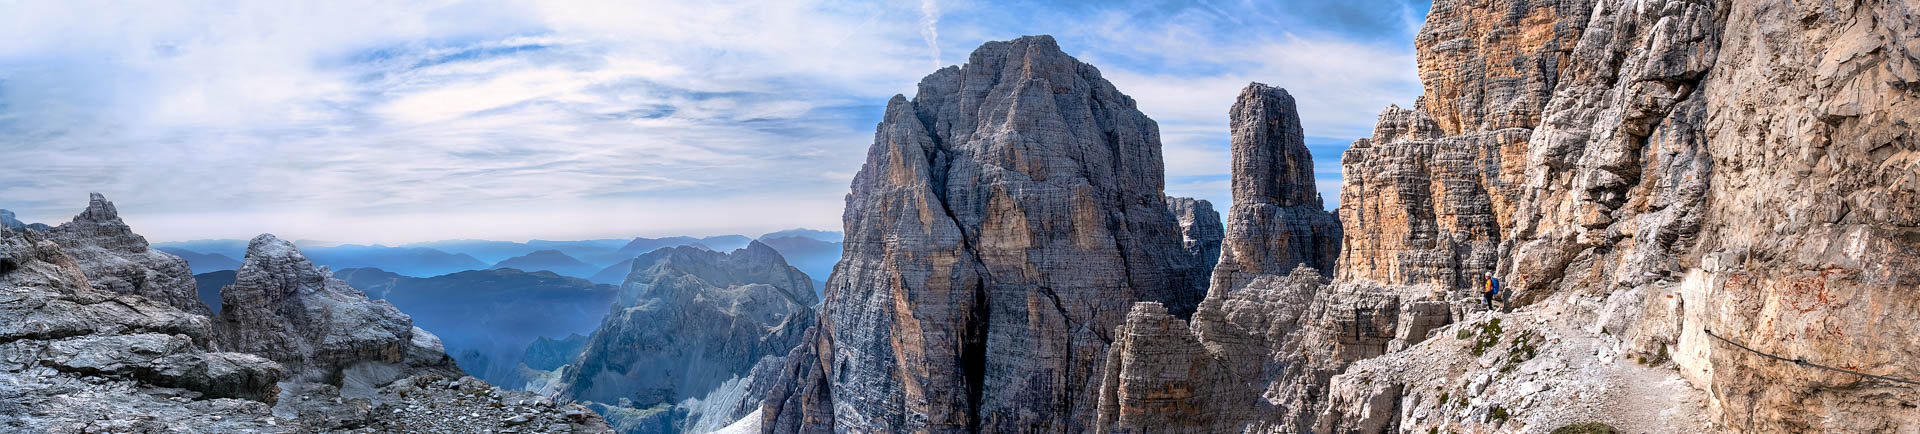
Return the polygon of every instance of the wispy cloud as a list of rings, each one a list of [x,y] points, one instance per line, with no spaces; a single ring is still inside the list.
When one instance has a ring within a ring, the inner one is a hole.
[[[922,16],[920,21],[922,35],[931,52],[932,66],[937,69],[943,66],[939,39],[938,26],[941,12],[937,0],[922,0],[921,5]]]
[[[1270,4],[1125,2],[1056,5],[926,0],[919,4],[737,1],[648,3],[564,1],[226,3],[176,2],[113,6],[33,2],[0,5],[0,152],[0,204],[31,220],[62,221],[80,208],[87,191],[107,192],[141,231],[157,239],[241,237],[264,231],[295,232],[306,238],[383,242],[465,237],[499,238],[755,232],[794,226],[837,227],[842,196],[864,153],[887,96],[911,92],[916,81],[944,61],[941,51],[969,51],[980,42],[1028,34],[1053,33],[1068,51],[1098,66],[1163,126],[1170,192],[1222,200],[1225,195],[1225,111],[1240,87],[1253,80],[1288,87],[1300,100],[1310,135],[1348,139],[1362,134],[1385,103],[1409,103],[1417,88],[1405,39],[1407,14],[1425,14],[1398,4],[1388,15],[1354,11],[1376,6],[1306,8],[1361,24],[1297,26]]]

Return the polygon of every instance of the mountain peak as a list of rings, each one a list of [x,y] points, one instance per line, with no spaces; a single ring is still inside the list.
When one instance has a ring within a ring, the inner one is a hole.
[[[117,213],[117,210],[112,202],[105,199],[103,194],[95,192],[90,194],[89,205],[83,212],[75,217],[73,221],[83,221],[106,222],[110,221],[117,222],[120,220]]]
[[[250,260],[257,258],[297,258],[305,260],[304,256],[293,243],[281,239],[272,234],[260,234],[249,241],[245,259]]]

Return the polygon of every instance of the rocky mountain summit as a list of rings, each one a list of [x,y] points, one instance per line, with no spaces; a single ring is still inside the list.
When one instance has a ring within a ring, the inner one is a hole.
[[[604,432],[608,426],[588,409],[575,405],[509,404],[516,396],[493,392],[481,394],[413,393],[392,386],[410,381],[435,381],[439,372],[457,376],[431,336],[410,326],[405,316],[336,283],[323,268],[311,267],[291,245],[267,235],[260,237],[224,300],[229,307],[218,321],[151,296],[165,292],[143,290],[156,273],[187,272],[186,264],[157,267],[139,260],[172,257],[138,254],[145,241],[120,222],[111,204],[96,194],[86,213],[63,227],[0,226],[0,348],[0,430],[32,432],[340,432],[409,431],[476,432],[534,428],[547,432]],[[395,322],[416,333],[399,338],[408,346],[394,345],[394,340],[367,338],[396,330]],[[406,408],[435,408],[469,415],[423,416]],[[95,256],[85,262],[65,253],[70,248]],[[482,411],[499,419],[477,420]],[[519,401],[536,402],[526,394]]]
[[[1341,246],[1341,222],[1323,209],[1323,203],[1316,190],[1312,158],[1304,142],[1304,135],[1295,101],[1285,90],[1259,83],[1253,83],[1243,90],[1230,110],[1233,204],[1229,212],[1219,260],[1213,271],[1211,287],[1232,290],[1263,274],[1284,274],[1301,264],[1331,276]]]
[[[1209,279],[1219,260],[1225,231],[1220,216],[1214,209],[1212,203],[1207,200],[1170,196],[1165,198],[1169,211],[1176,217],[1182,236],[1182,246],[1198,265],[1196,277],[1202,279]],[[1208,284],[1206,280],[1197,281],[1194,287],[1206,287]]]
[[[1065,54],[1049,36],[983,44],[962,66],[945,68],[923,79],[914,98],[892,97],[863,167],[854,179],[845,212],[845,253],[827,285],[827,299],[814,341],[789,355],[792,390],[775,391],[762,413],[765,429],[777,432],[863,431],[986,431],[1081,432],[1091,422],[1100,370],[1111,334],[1133,301],[1160,301],[1176,312],[1190,312],[1200,299],[1201,263],[1183,247],[1182,230],[1164,200],[1158,127],[1094,68]]]
[[[745,247],[727,254],[690,246],[662,248],[637,257],[616,299],[613,312],[578,347],[549,339],[527,350],[531,354],[578,349],[554,375],[553,384],[533,384],[535,390],[551,390],[559,395],[589,403],[623,433],[707,432],[726,426],[758,408],[772,375],[760,372],[782,364],[783,356],[801,342],[801,333],[815,322],[813,286],[809,277],[787,263],[779,253],[767,245],[754,240]],[[554,354],[533,354],[542,359],[553,358]]]
[[[130,227],[121,220],[114,205],[100,194],[92,193],[88,207],[70,221],[46,231],[49,238],[62,246],[63,252],[74,259],[96,287],[109,292],[138,295],[167,304],[188,312],[204,315],[210,312],[198,299],[192,273],[186,261],[176,256],[150,248],[145,238],[133,233]]]
[[[416,372],[431,372],[457,376],[462,374],[446,354],[438,337],[412,325],[411,319],[387,302],[367,299],[366,295],[306,259],[292,243],[264,234],[253,239],[234,283],[221,290],[222,310],[215,322],[215,341],[218,348],[260,355],[287,367],[290,377],[300,381],[324,383],[359,393]]]

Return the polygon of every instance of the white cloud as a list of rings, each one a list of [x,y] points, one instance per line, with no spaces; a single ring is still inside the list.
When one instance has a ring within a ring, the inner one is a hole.
[[[76,212],[89,191],[105,192],[156,241],[281,231],[285,236],[379,243],[442,237],[602,237],[657,233],[750,232],[796,226],[836,228],[847,184],[865,154],[881,104],[893,93],[907,93],[949,49],[1022,33],[1056,33],[1067,50],[1098,66],[1162,125],[1170,193],[1207,197],[1225,196],[1225,140],[1226,109],[1250,79],[1287,87],[1298,97],[1311,136],[1358,135],[1386,102],[1410,103],[1411,59],[1394,50],[1333,39],[1286,36],[1218,38],[1218,29],[1175,16],[1164,26],[1143,29],[1118,12],[1015,26],[980,20],[981,14],[1020,15],[1003,5],[961,3],[850,3],[819,1],[622,2],[618,1],[182,2],[123,4],[24,2],[0,4],[0,132],[1,204],[30,220],[62,221]]]

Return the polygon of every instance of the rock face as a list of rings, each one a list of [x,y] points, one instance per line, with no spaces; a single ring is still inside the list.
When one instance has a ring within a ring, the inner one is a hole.
[[[1220,259],[1221,245],[1224,235],[1224,231],[1219,214],[1215,211],[1210,201],[1168,196],[1166,200],[1169,209],[1178,221],[1182,236],[1182,246],[1194,259],[1199,265],[1200,274],[1210,278],[1212,271]],[[1201,281],[1195,287],[1205,287],[1208,283]]]
[[[1920,279],[1912,252],[1920,249],[1920,174],[1911,119],[1919,108],[1915,5],[1904,3],[1697,1],[1632,2],[1603,0],[1566,2],[1438,3],[1417,44],[1428,92],[1419,110],[1387,110],[1375,135],[1348,152],[1342,216],[1348,226],[1379,233],[1349,238],[1339,277],[1388,283],[1458,285],[1481,269],[1499,272],[1528,317],[1559,312],[1536,330],[1587,336],[1541,344],[1547,353],[1568,342],[1601,339],[1628,358],[1654,365],[1672,363],[1693,387],[1709,392],[1705,409],[1721,427],[1746,432],[1902,432],[1919,427],[1912,390],[1852,375],[1781,363],[1718,341],[1708,331],[1767,353],[1876,374],[1920,373],[1908,314],[1920,300],[1909,288]],[[1440,409],[1430,394],[1393,389],[1433,383],[1434,377],[1352,374],[1333,381],[1348,404],[1395,403],[1400,411],[1369,418],[1358,408],[1333,408],[1344,417],[1321,429],[1519,429],[1485,412],[1496,405],[1518,414],[1556,407],[1534,399],[1500,402],[1476,397],[1473,421]],[[1399,366],[1419,354],[1389,354],[1377,366]],[[1497,374],[1475,387],[1511,387]]]
[[[1188,323],[1171,316],[1155,303],[1139,303],[1115,334],[1115,341],[1108,354],[1095,430],[1104,432],[1311,432],[1315,416],[1325,408],[1327,381],[1350,363],[1422,341],[1429,330],[1450,321],[1448,305],[1431,292],[1358,284],[1329,285],[1325,278],[1333,269],[1341,234],[1341,224],[1321,208],[1293,100],[1284,90],[1254,83],[1243,92],[1232,110],[1234,207],[1228,218],[1224,247],[1208,295]]]
[[[1502,147],[1523,146],[1527,130],[1516,128],[1447,137],[1432,117],[1421,111],[1403,109],[1396,106],[1383,111],[1373,137],[1356,140],[1342,156],[1344,182],[1339,215],[1346,230],[1337,278],[1348,281],[1367,281],[1388,285],[1430,285],[1452,289],[1471,288],[1482,273],[1492,270],[1497,262],[1502,226],[1495,209],[1512,187],[1504,182],[1500,170]]]
[[[431,432],[529,427],[546,432],[607,432],[605,422],[578,405],[557,405],[531,395],[496,392],[471,377],[452,390],[445,379],[429,375],[396,382],[394,386],[346,397],[333,385],[292,381],[281,364],[254,354],[204,351],[221,337],[206,317],[138,295],[109,292],[90,282],[81,265],[41,230],[21,232],[0,226],[0,326],[0,432],[253,432],[276,433],[329,432]],[[427,391],[395,389],[417,382],[436,385]],[[147,272],[140,269],[120,269],[124,272]]]
[[[815,238],[827,235],[802,236],[798,234],[789,236],[763,237],[757,240],[780,252],[790,264],[811,276],[828,277],[842,255],[844,248],[839,236],[833,236],[834,241],[826,241]],[[824,298],[825,280],[815,280],[816,298]],[[839,233],[827,233],[834,235]]]
[[[253,239],[234,283],[221,291],[222,309],[215,325],[217,348],[259,355],[283,364],[297,381],[321,383],[352,390],[376,387],[413,373],[436,372],[458,375],[460,371],[445,354],[438,338],[412,325],[411,319],[387,302],[368,299],[364,293],[333,277],[330,271],[313,265],[291,243],[264,234]]]
[[[1645,58],[1636,76],[1671,77],[1650,85],[1625,84],[1638,99],[1680,98],[1647,137],[1640,176],[1606,232],[1633,233],[1641,245],[1630,254],[1649,258],[1624,260],[1607,279],[1629,286],[1644,280],[1631,273],[1668,269],[1685,270],[1635,287],[1643,290],[1636,351],[1668,351],[1691,382],[1712,393],[1714,417],[1726,426],[1751,431],[1920,431],[1919,390],[1851,375],[1820,371],[1767,359],[1703,336],[1709,330],[1762,351],[1877,374],[1911,377],[1920,372],[1920,335],[1912,313],[1920,310],[1920,202],[1920,140],[1913,122],[1920,116],[1920,9],[1914,2],[1858,3],[1823,1],[1806,3],[1671,4],[1657,16],[1616,5],[1622,20],[1666,22],[1641,47],[1659,55]],[[1718,39],[1718,50],[1667,48],[1672,41],[1685,41],[1707,16],[1716,18],[1700,38]],[[1689,235],[1693,210],[1664,202],[1698,195],[1705,188],[1698,235]],[[1699,122],[1698,135],[1688,128],[1662,128],[1675,120]],[[1560,275],[1573,279],[1582,264],[1577,254]],[[1697,90],[1683,92],[1692,77],[1701,76]],[[1657,291],[1676,279],[1678,291]],[[1706,158],[1688,146],[1701,143]]]
[[[1055,332],[1051,318],[998,303],[1053,269],[1010,260],[1070,257],[1117,264],[1096,252],[1035,249],[1035,231],[1004,231],[995,222],[1071,228],[1031,215],[1070,194],[1017,190],[1003,207],[992,174],[1011,172],[1048,184],[1061,178],[1024,168],[1061,168],[1035,146],[1004,148],[976,144],[1029,143],[1042,134],[980,128],[949,116],[951,102],[991,101],[1004,80],[953,83],[944,76],[973,77],[983,54],[964,68],[935,74],[912,103],[896,97],[848,204],[848,254],[829,283],[829,303],[816,339],[789,352],[785,385],[770,392],[758,422],[771,432],[985,430],[1147,432],[1538,432],[1601,419],[1633,432],[1908,432],[1920,429],[1914,388],[1869,377],[1785,362],[1771,356],[1904,379],[1920,371],[1915,313],[1920,307],[1920,145],[1912,120],[1920,115],[1920,8],[1909,2],[1765,2],[1738,0],[1496,0],[1437,2],[1415,42],[1426,95],[1409,107],[1384,109],[1373,134],[1345,152],[1337,263],[1297,251],[1300,233],[1275,213],[1241,212],[1241,204],[1303,205],[1312,182],[1284,143],[1300,134],[1282,91],[1251,87],[1234,109],[1234,199],[1208,295],[1186,322],[1182,304],[1153,304],[1156,294],[1109,289],[1110,300],[1130,303],[1123,322],[1078,321],[1073,298],[1050,285],[1026,306],[1058,307],[1069,332]],[[1090,428],[1075,383],[1057,381],[1091,340],[1108,342]],[[1052,104],[978,105],[982,118],[1051,126],[1022,116],[1078,98],[1077,88],[1050,79],[1023,86],[1053,90]],[[1488,271],[1503,277],[1513,305],[1486,312],[1471,291]],[[1024,51],[1021,78],[1059,71]],[[1063,391],[1068,403],[1022,395],[1032,390]],[[1091,324],[1116,326],[1092,340],[1075,333]],[[1007,410],[1007,383],[1025,409]],[[1045,332],[1000,339],[1011,322],[1013,330]],[[986,321],[1011,310],[1020,321]],[[1124,189],[1126,178],[1092,187]]]
[[[1109,334],[1135,301],[1159,301],[1181,316],[1199,302],[1198,265],[1182,246],[1181,230],[1162,199],[1163,173],[1157,127],[1095,69],[1063,53],[1050,37],[1038,36],[984,44],[962,66],[943,69],[923,79],[913,101],[898,95],[891,100],[865,164],[853,183],[845,214],[846,251],[829,282],[817,353],[789,371],[812,374],[823,367],[827,384],[784,396],[789,402],[770,403],[762,418],[783,422],[762,427],[774,431],[991,431],[1080,432],[1091,420]],[[790,408],[821,412],[830,400],[831,418],[786,413]]]
[[[40,233],[0,229],[0,279],[7,289],[0,297],[0,345],[0,372],[40,386],[59,388],[51,384],[38,384],[62,376],[122,377],[153,386],[183,389],[207,397],[271,401],[275,382],[284,375],[278,364],[247,354],[205,352],[210,335],[210,322],[205,318],[142,296],[109,292],[91,284],[78,262]]]
[[[1302,266],[1285,275],[1263,275],[1235,291],[1210,294],[1188,324],[1166,315],[1152,303],[1141,303],[1117,333],[1103,385],[1097,430],[1101,432],[1315,432],[1315,417],[1327,408],[1327,382],[1351,363],[1419,343],[1433,330],[1449,322],[1447,304],[1428,295],[1361,284],[1330,284],[1315,270]]]
[[[755,392],[756,366],[768,358],[778,358],[800,343],[801,333],[815,321],[812,281],[767,245],[754,241],[745,248],[727,254],[689,246],[662,248],[636,258],[632,272],[620,290],[614,310],[589,337],[580,356],[560,372],[560,394],[589,402],[623,432],[677,432],[719,428],[757,409],[762,392]]]
[[[1523,178],[1532,130],[1540,123],[1545,107],[1574,55],[1573,47],[1583,36],[1594,4],[1589,0],[1436,1],[1415,41],[1418,65],[1426,92],[1412,110],[1390,107],[1382,112],[1373,137],[1357,140],[1342,157],[1344,181],[1339,218],[1347,229],[1337,277],[1342,280],[1362,280],[1391,285],[1429,284],[1455,289],[1472,287],[1482,273],[1493,270],[1500,257],[1499,247],[1510,227]]]
[[[1331,276],[1341,248],[1341,223],[1323,208],[1323,203],[1315,188],[1312,158],[1304,143],[1304,135],[1293,98],[1283,89],[1252,82],[1240,95],[1230,111],[1232,130],[1232,184],[1234,203],[1230,210],[1218,265],[1213,270],[1211,287],[1226,290],[1236,289],[1260,275],[1283,275],[1302,263]]]
[[[49,238],[61,245],[63,251],[77,262],[96,288],[115,293],[137,295],[168,304],[188,312],[205,315],[211,311],[197,299],[193,275],[186,261],[174,255],[150,248],[145,238],[135,233],[120,218],[113,204],[98,193],[92,193],[87,208],[69,222],[47,231]]]

